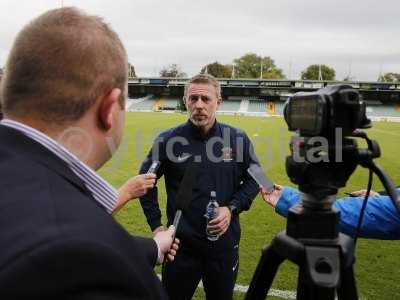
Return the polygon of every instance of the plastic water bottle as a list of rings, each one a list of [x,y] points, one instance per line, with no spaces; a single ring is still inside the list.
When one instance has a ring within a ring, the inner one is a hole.
[[[215,191],[211,191],[210,196],[210,200],[206,208],[206,214],[204,215],[207,220],[207,226],[211,220],[215,219],[218,215],[218,211],[219,205],[216,199],[216,193]],[[215,241],[218,240],[219,236],[218,234],[213,234],[209,232],[208,227],[206,227],[206,231],[207,239],[211,241]]]

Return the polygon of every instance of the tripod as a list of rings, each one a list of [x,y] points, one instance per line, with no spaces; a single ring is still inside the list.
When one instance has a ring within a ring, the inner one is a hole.
[[[280,265],[284,260],[288,259],[299,266],[299,271],[297,291],[297,299],[320,300],[335,299],[336,293],[339,299],[350,300],[358,299],[354,276],[353,266],[355,259],[353,253],[353,241],[350,237],[338,233],[338,212],[332,209],[328,210],[313,210],[301,204],[290,209],[288,217],[287,230],[277,235],[269,246],[265,247],[262,251],[262,255],[245,298],[247,300],[265,299]],[[307,202],[306,198],[310,195],[303,194],[303,203]]]
[[[291,208],[289,212],[286,230],[277,235],[269,246],[263,249],[261,258],[254,274],[245,298],[247,300],[254,300],[265,299],[278,269],[281,263],[287,259],[293,262],[299,266],[299,272],[297,290],[297,299],[312,300],[326,300],[335,299],[336,294],[340,300],[351,300],[358,299],[353,267],[355,261],[353,240],[348,236],[338,233],[339,212],[332,208],[339,187],[344,187],[348,179],[358,165],[369,169],[378,176],[400,213],[400,200],[397,196],[393,183],[381,168],[374,163],[373,159],[380,156],[380,150],[377,142],[369,139],[364,132],[354,132],[352,136],[366,139],[369,149],[359,149],[355,140],[347,138],[343,139],[340,148],[343,154],[343,162],[314,163],[302,162],[297,162],[292,147],[292,156],[287,157],[286,170],[291,181],[299,185],[299,190],[302,191],[300,204]],[[299,151],[303,154],[314,145],[307,147],[307,143],[303,143]],[[336,147],[329,147],[327,155],[330,159],[336,151]],[[295,144],[296,140],[294,136],[291,145]]]
[[[333,300],[337,294],[339,299],[348,300],[358,299],[354,276],[353,265],[355,260],[353,252],[354,246],[351,238],[338,233],[339,212],[332,208],[339,187],[344,187],[348,179],[358,165],[360,157],[367,156],[370,160],[373,155],[361,155],[355,140],[344,138],[339,146],[330,146],[326,154],[329,162],[310,163],[305,160],[300,162],[296,158],[296,153],[293,146],[299,144],[296,137],[292,137],[291,146],[292,155],[287,157],[286,164],[286,171],[292,182],[299,184],[299,190],[302,191],[300,204],[291,208],[288,215],[286,230],[275,237],[270,245],[262,250],[262,256],[253,277],[248,291],[245,300],[265,299],[280,264],[287,259],[293,262],[299,266],[299,271],[297,289],[297,299],[312,300]],[[316,146],[305,141],[298,150],[301,156],[305,158],[306,152]],[[336,147],[340,147],[343,157],[343,162],[336,162],[332,159],[337,151]]]

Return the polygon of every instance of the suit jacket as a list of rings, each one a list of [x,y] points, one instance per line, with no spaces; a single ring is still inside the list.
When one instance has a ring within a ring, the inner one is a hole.
[[[68,167],[64,162],[46,148],[13,129],[0,125],[0,299],[113,299],[165,299],[166,295],[153,269],[157,256],[157,246],[153,239],[133,237],[118,224],[93,198],[81,180]]]

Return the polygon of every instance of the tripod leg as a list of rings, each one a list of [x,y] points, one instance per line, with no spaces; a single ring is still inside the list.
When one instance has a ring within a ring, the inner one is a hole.
[[[340,258],[340,252],[338,248],[331,247],[311,246],[307,245],[305,248],[305,260],[299,264],[299,275],[297,299],[317,300],[321,299],[328,300],[335,300],[335,292],[340,282],[341,269]]]
[[[358,299],[358,295],[356,285],[354,274],[354,268],[352,264],[348,267],[343,269],[342,274],[342,279],[340,287],[338,289],[338,299],[341,300],[349,300]]]
[[[358,295],[357,291],[355,278],[354,273],[354,265],[355,261],[354,254],[354,245],[353,241],[350,237],[341,234],[339,238],[339,242],[341,249],[342,260],[341,269],[341,281],[337,291],[338,295],[338,299],[343,300],[358,299]]]
[[[261,257],[254,274],[247,293],[246,294],[245,300],[261,300],[265,299],[270,288],[279,266],[285,259],[276,252],[274,248],[274,241],[271,245],[263,249]]]
[[[335,299],[335,289],[333,288],[320,287],[314,284],[308,276],[308,274],[304,267],[300,267],[299,272],[297,290],[297,295],[296,299],[301,300],[319,300],[323,299],[324,300]]]

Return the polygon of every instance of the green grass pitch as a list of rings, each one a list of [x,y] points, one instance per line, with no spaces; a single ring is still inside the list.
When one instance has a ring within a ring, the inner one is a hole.
[[[114,186],[118,187],[131,176],[137,175],[139,166],[147,153],[155,136],[162,130],[186,121],[186,115],[176,114],[148,113],[127,113],[124,140],[114,158],[103,167],[99,173]],[[400,242],[360,239],[356,250],[356,278],[360,297],[364,299],[394,299],[400,295]],[[234,116],[218,116],[218,121],[244,129],[256,147],[256,152],[269,177],[279,184],[292,185],[285,173],[284,160],[289,151],[288,145],[291,134],[287,130],[286,125],[282,118],[269,118]],[[285,227],[285,220],[274,212],[272,208],[265,204],[259,196],[254,201],[250,210],[241,214],[242,234],[240,249],[240,268],[237,283],[243,285],[249,284],[259,259],[261,247],[270,242],[275,235]],[[392,123],[376,122],[372,129],[367,130],[371,138],[378,140],[381,147],[382,155],[377,161],[390,175],[396,184],[400,184],[400,162],[398,148],[400,144],[400,123]],[[115,218],[128,230],[136,235],[151,236],[150,231],[138,201],[133,200]],[[296,289],[297,267],[289,262],[285,262],[281,267],[273,285],[274,289],[294,291]],[[345,192],[365,188],[367,184],[367,171],[359,167],[349,181],[347,187],[341,190],[339,196]],[[163,179],[159,181],[159,198],[161,209],[165,208],[166,198]],[[374,175],[373,190],[382,190],[382,186]],[[199,288],[194,299],[204,299],[204,292]],[[235,299],[243,299],[245,295],[239,292],[235,294]],[[359,145],[365,147],[364,143],[360,141]]]

